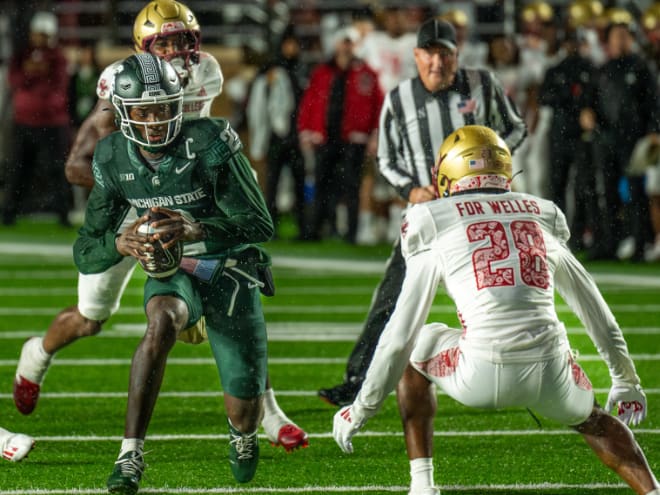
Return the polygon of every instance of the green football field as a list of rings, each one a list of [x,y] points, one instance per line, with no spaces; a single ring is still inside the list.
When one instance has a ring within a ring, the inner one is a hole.
[[[228,439],[219,381],[208,345],[177,344],[170,356],[165,379],[146,442],[147,469],[139,493],[176,494],[279,493],[407,494],[409,471],[395,398],[390,396],[382,410],[354,440],[355,454],[343,455],[331,437],[334,409],[316,398],[317,388],[338,384],[389,252],[388,245],[370,248],[346,246],[336,241],[310,245],[277,240],[268,246],[273,256],[277,295],[263,300],[270,338],[270,376],[281,406],[310,436],[310,447],[288,454],[269,445],[263,436],[259,469],[253,482],[241,486],[232,479],[227,459]],[[0,494],[105,494],[105,483],[117,455],[123,430],[129,362],[145,326],[141,297],[144,275],[137,269],[117,314],[110,319],[99,336],[81,340],[58,354],[46,378],[40,403],[32,416],[22,416],[14,407],[11,392],[17,358],[24,339],[43,334],[53,316],[62,308],[76,303],[76,270],[71,261],[70,245],[76,234],[39,220],[24,221],[14,228],[0,230],[0,426],[33,435],[38,443],[28,459],[18,465],[0,460]],[[481,411],[468,409],[440,394],[435,437],[435,478],[443,493],[480,494],[632,494],[616,476],[603,467],[576,433],[541,417],[541,429],[525,410]],[[660,474],[660,265],[596,263],[588,265],[623,329],[648,398],[650,415],[635,431],[653,469]],[[558,297],[556,306],[601,402],[605,403],[609,382],[607,370],[578,321]],[[430,318],[458,325],[451,301],[440,293]]]

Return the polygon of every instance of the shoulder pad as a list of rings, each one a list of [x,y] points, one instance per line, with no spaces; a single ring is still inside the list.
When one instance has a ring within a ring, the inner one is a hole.
[[[96,94],[99,99],[108,100],[110,95],[111,85],[114,79],[114,75],[116,68],[120,65],[121,61],[117,61],[110,65],[105,68],[101,74],[97,82],[96,89]]]
[[[401,241],[402,253],[405,259],[417,253],[428,250],[431,242],[435,239],[437,233],[435,223],[426,203],[422,203],[409,207],[402,222],[401,229]]]
[[[126,143],[121,132],[116,131],[98,141],[95,147],[92,163],[92,170],[94,177],[95,184],[101,187],[105,188],[112,179],[103,172],[106,170],[111,170],[115,168],[112,162],[117,156],[120,145],[126,147]]]
[[[238,135],[226,119],[218,118],[203,118],[192,120],[184,121],[178,148],[184,147],[178,151],[185,153],[183,156],[189,157],[193,154],[202,155],[210,162],[223,162],[227,160],[236,153],[242,150],[242,144]]]
[[[208,95],[215,97],[222,93],[224,77],[221,67],[217,59],[207,52],[200,52],[200,60],[198,66],[200,83],[204,85]]]
[[[103,138],[96,144],[94,152],[94,159],[97,163],[102,164],[109,162],[114,158],[116,154],[115,151],[118,146],[125,145],[126,141],[120,131],[116,131]]]
[[[566,242],[569,240],[571,234],[567,222],[565,215],[557,205],[554,205],[553,204],[556,216],[555,227],[555,234],[561,241]]]
[[[541,209],[542,218],[548,229],[551,229],[553,234],[562,242],[567,242],[570,237],[570,230],[565,215],[555,203],[547,199],[531,196],[532,199],[538,203]]]

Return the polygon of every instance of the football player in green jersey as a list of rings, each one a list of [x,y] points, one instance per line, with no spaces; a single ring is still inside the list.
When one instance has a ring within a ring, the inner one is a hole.
[[[150,54],[136,54],[124,60],[116,70],[110,96],[121,129],[98,142],[93,158],[94,186],[90,194],[84,222],[74,246],[74,260],[81,273],[98,273],[130,256],[141,260],[150,254],[154,241],[167,238],[166,246],[183,241],[185,266],[200,264],[216,267],[204,277],[204,270],[179,271],[167,278],[147,278],[144,293],[147,329],[134,354],[131,368],[124,438],[115,467],[107,482],[110,493],[135,494],[144,469],[144,440],[163,377],[167,357],[179,333],[205,317],[206,329],[222,384],[230,436],[229,460],[234,477],[240,482],[250,481],[255,473],[259,456],[257,430],[262,416],[267,367],[266,331],[259,291],[267,288],[269,279],[264,275],[271,259],[257,243],[269,240],[274,232],[273,223],[238,136],[225,119],[182,120],[182,91],[174,66]],[[149,236],[137,232],[153,211],[167,214],[168,218],[151,224],[160,232]],[[141,216],[119,235],[117,227],[132,206]]]
[[[61,310],[53,319],[44,335],[32,337],[24,343],[16,369],[13,394],[16,407],[23,414],[30,415],[37,405],[46,374],[56,353],[80,339],[99,334],[107,320],[118,311],[123,293],[131,277],[136,264],[134,258],[126,258],[102,272],[89,275],[79,273],[77,303]],[[193,11],[183,3],[173,0],[151,0],[137,14],[133,28],[133,42],[136,53],[151,53],[170,62],[176,68],[183,85],[183,120],[210,116],[212,101],[222,91],[223,76],[219,64],[211,54],[200,49],[201,28]],[[97,84],[97,106],[82,125],[74,140],[66,165],[66,176],[71,183],[89,189],[93,186],[92,157],[97,141],[118,129],[114,119],[114,108],[109,98],[112,77],[119,61],[105,68]],[[274,391],[267,378],[262,426],[270,442],[289,451],[308,445],[308,434],[289,418],[279,406]],[[179,340],[191,343],[203,342],[203,318],[197,326],[179,334]],[[122,230],[136,218],[133,210],[117,229]]]

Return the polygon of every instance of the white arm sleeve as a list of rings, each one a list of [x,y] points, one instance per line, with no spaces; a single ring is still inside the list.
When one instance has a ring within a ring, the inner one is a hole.
[[[353,405],[366,419],[375,415],[385,399],[399,381],[408,362],[421,327],[425,324],[440,281],[432,251],[424,251],[410,258],[407,263],[405,279],[393,313],[380,338],[372,361],[361,389]]]
[[[613,314],[606,303],[592,278],[580,263],[568,250],[565,250],[555,273],[555,281],[557,290],[585,326],[587,332],[601,356],[607,364],[613,384],[623,383],[631,385],[635,385],[640,383],[634,364],[630,357],[626,342]]]

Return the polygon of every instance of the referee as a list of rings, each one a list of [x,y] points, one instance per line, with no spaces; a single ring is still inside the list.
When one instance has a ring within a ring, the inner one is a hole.
[[[434,18],[423,23],[419,28],[414,56],[419,76],[402,82],[387,94],[381,111],[378,144],[378,163],[380,171],[402,198],[410,203],[418,203],[435,199],[431,176],[437,150],[448,135],[463,125],[485,125],[496,131],[505,141],[512,151],[519,147],[526,135],[526,126],[494,75],[485,70],[459,69],[455,29],[450,23]],[[362,384],[380,336],[395,307],[405,274],[405,264],[398,239],[387,262],[385,274],[375,291],[363,330],[348,360],[344,382],[334,387],[318,390],[319,397],[332,405],[343,406],[352,403]]]

